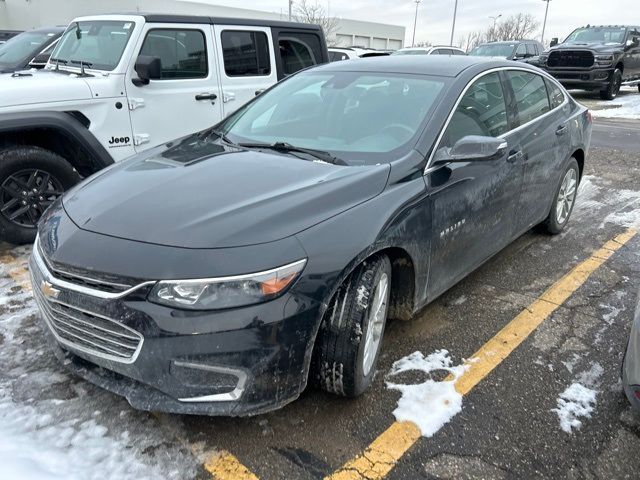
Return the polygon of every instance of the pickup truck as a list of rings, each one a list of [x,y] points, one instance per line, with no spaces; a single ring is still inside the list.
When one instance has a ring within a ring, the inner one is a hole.
[[[566,88],[599,91],[602,100],[612,100],[616,98],[622,85],[626,83],[630,85],[640,84],[640,26],[588,26],[574,30],[562,43],[552,42],[552,47],[540,56],[538,66],[546,70],[563,84]]]
[[[36,234],[36,225],[43,212],[66,190],[83,178],[127,157],[213,125],[281,79],[301,69],[329,60],[322,28],[316,25],[274,21],[150,14],[88,16],[75,19],[63,34],[44,69],[0,75],[0,239],[16,244],[32,242]]]

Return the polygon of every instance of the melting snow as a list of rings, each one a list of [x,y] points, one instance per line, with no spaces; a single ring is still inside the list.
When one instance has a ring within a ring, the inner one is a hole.
[[[571,433],[573,428],[580,429],[582,422],[579,418],[583,417],[590,418],[596,403],[596,391],[588,388],[578,383],[572,383],[560,396],[557,401],[558,407],[552,410],[556,412],[560,420],[560,426],[564,432]]]
[[[430,378],[420,384],[398,384],[387,381],[388,388],[400,391],[402,395],[393,413],[397,421],[410,421],[417,425],[424,437],[431,437],[444,425],[450,421],[462,408],[462,396],[455,389],[455,382],[466,369],[466,365],[453,366],[448,351],[443,349],[435,352],[425,357],[421,352],[417,351],[395,362],[388,376],[392,376],[409,371],[421,371],[427,374],[438,371],[447,371],[454,377],[450,380],[436,381]]]
[[[357,290],[357,295],[356,299],[358,306],[362,309],[366,309],[368,305],[369,297],[369,290],[363,285],[361,285]]]
[[[632,87],[631,94],[618,97],[615,101],[599,102],[599,105],[603,106],[606,108],[592,110],[592,114],[596,117],[609,118],[617,118],[640,119],[640,97],[637,93],[637,87]]]

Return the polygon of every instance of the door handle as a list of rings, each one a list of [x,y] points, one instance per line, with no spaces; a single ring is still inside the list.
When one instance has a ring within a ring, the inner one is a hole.
[[[213,93],[201,93],[203,94],[199,94],[195,95],[195,100],[199,101],[204,100],[215,100],[217,99],[217,95]]]
[[[562,125],[564,126],[559,126],[556,130],[556,135],[560,136],[563,135],[567,132],[567,129],[566,125]]]
[[[512,163],[514,163],[522,159],[524,156],[523,152],[521,150],[517,151],[512,150],[507,158],[507,162]]]

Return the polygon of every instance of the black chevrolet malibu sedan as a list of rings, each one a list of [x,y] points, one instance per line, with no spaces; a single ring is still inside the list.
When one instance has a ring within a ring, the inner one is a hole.
[[[102,171],[68,192],[43,217],[31,259],[32,281],[46,331],[60,359],[81,376],[124,397],[137,409],[216,415],[248,415],[276,409],[297,398],[309,382],[338,395],[357,396],[372,382],[387,318],[405,320],[536,224],[555,235],[564,229],[571,213],[590,141],[591,117],[553,78],[530,66],[472,57],[399,57],[333,63],[296,74],[265,92],[215,127],[172,142]]]

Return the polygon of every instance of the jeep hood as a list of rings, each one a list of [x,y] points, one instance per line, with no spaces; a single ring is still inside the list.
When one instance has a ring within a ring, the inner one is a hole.
[[[30,105],[55,102],[85,100],[91,99],[91,91],[85,79],[67,73],[38,70],[30,70],[13,74],[0,74],[0,108],[4,107]]]
[[[79,228],[96,233],[142,242],[188,248],[216,248],[245,246],[275,241],[295,234],[357,205],[381,193],[386,184],[390,169],[388,164],[363,167],[338,166],[295,157],[291,155],[252,150],[248,151],[210,143],[205,147],[180,151],[181,144],[166,151],[146,158],[135,158],[91,178],[64,197],[63,204],[68,215]]]
[[[621,52],[623,49],[623,45],[615,43],[609,44],[598,43],[596,42],[586,43],[565,43],[557,45],[549,49],[549,52],[559,50],[591,50],[598,54],[605,54]]]

